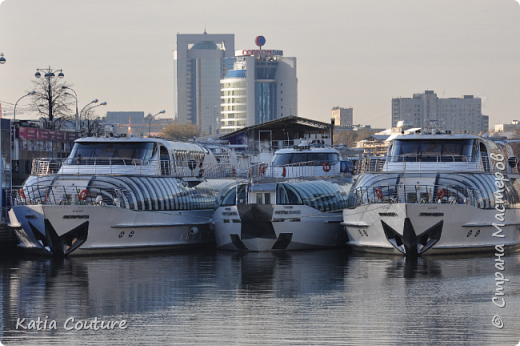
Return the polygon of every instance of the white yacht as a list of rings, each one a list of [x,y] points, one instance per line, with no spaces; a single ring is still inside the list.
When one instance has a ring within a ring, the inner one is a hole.
[[[58,256],[130,252],[181,246],[197,246],[203,244],[214,244],[214,234],[209,227],[216,196],[230,181],[223,179],[206,179],[206,177],[223,177],[231,170],[224,164],[219,164],[208,150],[196,144],[173,142],[156,138],[83,138],[76,141],[69,157],[62,162],[42,159],[33,161],[33,173],[18,191],[14,204],[9,213],[10,222],[19,240],[19,246],[29,251]]]
[[[277,150],[270,164],[268,165],[259,166],[260,171],[267,177],[279,178],[306,177],[334,177],[339,175],[341,170],[340,155],[336,149],[323,147],[313,147],[307,144],[307,142],[303,142],[302,144],[289,148]]]
[[[520,242],[520,206],[517,161],[507,144],[471,135],[432,131],[419,131],[413,134],[398,136],[392,141],[386,157],[373,158],[365,163],[364,170],[349,193],[349,206],[343,213],[345,229],[348,235],[349,245],[355,250],[373,252],[387,252],[415,256],[423,254],[472,252],[485,250],[494,251],[496,245],[515,248]]]
[[[341,225],[342,219],[342,211],[347,205],[348,190],[352,182],[339,176],[339,153],[335,149],[315,148],[302,146],[291,149],[283,149],[276,152],[270,166],[260,164],[250,169],[250,180],[238,181],[222,191],[218,199],[213,221],[218,249],[248,251],[297,250],[333,247],[345,245],[345,234]]]

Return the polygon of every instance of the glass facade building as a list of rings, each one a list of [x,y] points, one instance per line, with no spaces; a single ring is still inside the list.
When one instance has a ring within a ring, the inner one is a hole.
[[[224,134],[231,133],[245,127],[278,119],[284,116],[297,116],[297,91],[296,58],[286,58],[281,55],[281,51],[274,51],[278,54],[264,56],[259,54],[255,55],[255,51],[246,51],[237,51],[237,57],[223,59],[225,66],[229,69],[224,79],[220,81],[221,93],[220,122],[220,133]]]
[[[225,79],[221,81],[221,98],[220,117],[221,133],[229,133],[241,128],[247,126],[247,89],[246,70],[230,70],[227,74]]]

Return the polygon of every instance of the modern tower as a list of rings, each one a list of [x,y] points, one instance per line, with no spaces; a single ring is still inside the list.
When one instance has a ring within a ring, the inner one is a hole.
[[[174,83],[175,87],[174,98],[176,113],[176,121],[183,124],[190,123],[200,126],[201,135],[215,134],[220,111],[220,80],[224,77],[227,70],[223,60],[234,56],[234,34],[204,34],[177,34],[177,48],[174,52]]]
[[[224,59],[228,70],[227,74],[221,81],[220,133],[224,134],[233,132],[245,127],[285,117],[298,115],[297,102],[297,70],[295,57],[283,57],[283,51],[258,49],[259,50],[242,50],[235,53],[236,57]],[[265,39],[260,36],[256,39],[262,38],[265,44]]]

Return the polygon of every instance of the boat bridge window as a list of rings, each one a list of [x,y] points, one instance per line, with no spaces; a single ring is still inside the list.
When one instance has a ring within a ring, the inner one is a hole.
[[[470,139],[465,139],[463,140],[413,140],[409,141],[400,140],[396,140],[392,149],[392,161],[401,161],[408,157],[412,160],[429,161],[474,161],[474,156],[477,151],[477,144],[476,140]]]
[[[299,205],[303,204],[302,200],[299,194],[298,193],[292,186],[284,184],[279,184],[276,191],[277,197],[277,204],[284,205]]]
[[[80,142],[76,142],[70,156],[71,158],[80,159],[87,159],[91,158],[104,159],[135,160],[147,160],[151,159],[157,149],[154,143],[148,142],[124,142],[112,143]]]
[[[316,162],[316,165],[322,165],[327,162],[332,165],[337,164],[339,160],[339,153],[315,152],[298,152],[296,153],[284,153],[276,154],[273,159],[273,166],[281,166],[291,164],[301,163],[306,162]]]
[[[168,150],[168,149],[163,146],[160,146],[160,158],[161,174],[164,175],[168,175],[171,173],[170,170],[170,156]]]
[[[245,191],[246,185],[240,185],[238,188],[238,200],[236,197],[237,188],[235,187],[231,188],[224,197],[221,202],[220,205],[224,206],[228,205],[245,204],[247,203],[247,200]]]

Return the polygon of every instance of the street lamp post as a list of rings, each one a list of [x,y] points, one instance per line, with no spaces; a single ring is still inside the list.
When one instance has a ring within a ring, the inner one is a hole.
[[[82,109],[79,113],[80,131],[81,129],[81,115],[82,115],[84,110],[90,105],[98,102],[98,99],[95,99],[92,101],[82,108]]]
[[[35,94],[35,91],[32,91],[27,94],[19,98],[15,104],[13,112],[13,120],[15,120],[16,108],[19,101],[25,97]]]
[[[62,89],[68,89],[70,90],[75,94],[73,95],[69,93],[65,92],[66,95],[70,95],[74,97],[76,102],[76,106],[75,123],[75,129],[77,133],[79,130],[79,119],[78,106],[78,102],[77,93],[71,88],[66,86],[62,86]]]
[[[159,112],[151,117],[149,121],[149,138],[150,136],[150,132],[151,134],[150,129],[151,123],[154,117],[160,114],[164,114],[165,112],[165,110],[163,110]]]
[[[91,109],[101,106],[103,106],[107,105],[107,102],[103,102],[98,105],[93,106],[89,108],[85,111],[85,116],[87,119],[87,136],[91,137],[90,136],[91,134],[90,123],[90,119],[88,119],[88,115]]]
[[[50,122],[53,123],[53,102],[51,83],[51,78],[55,78],[55,72],[59,72],[57,77],[61,79],[65,77],[61,69],[59,70],[52,70],[50,66],[48,69],[40,69],[38,68],[36,73],[35,74],[36,79],[41,77],[41,72],[45,72],[44,76],[47,80],[48,87],[47,96],[48,105],[49,111],[48,115],[49,119]]]

